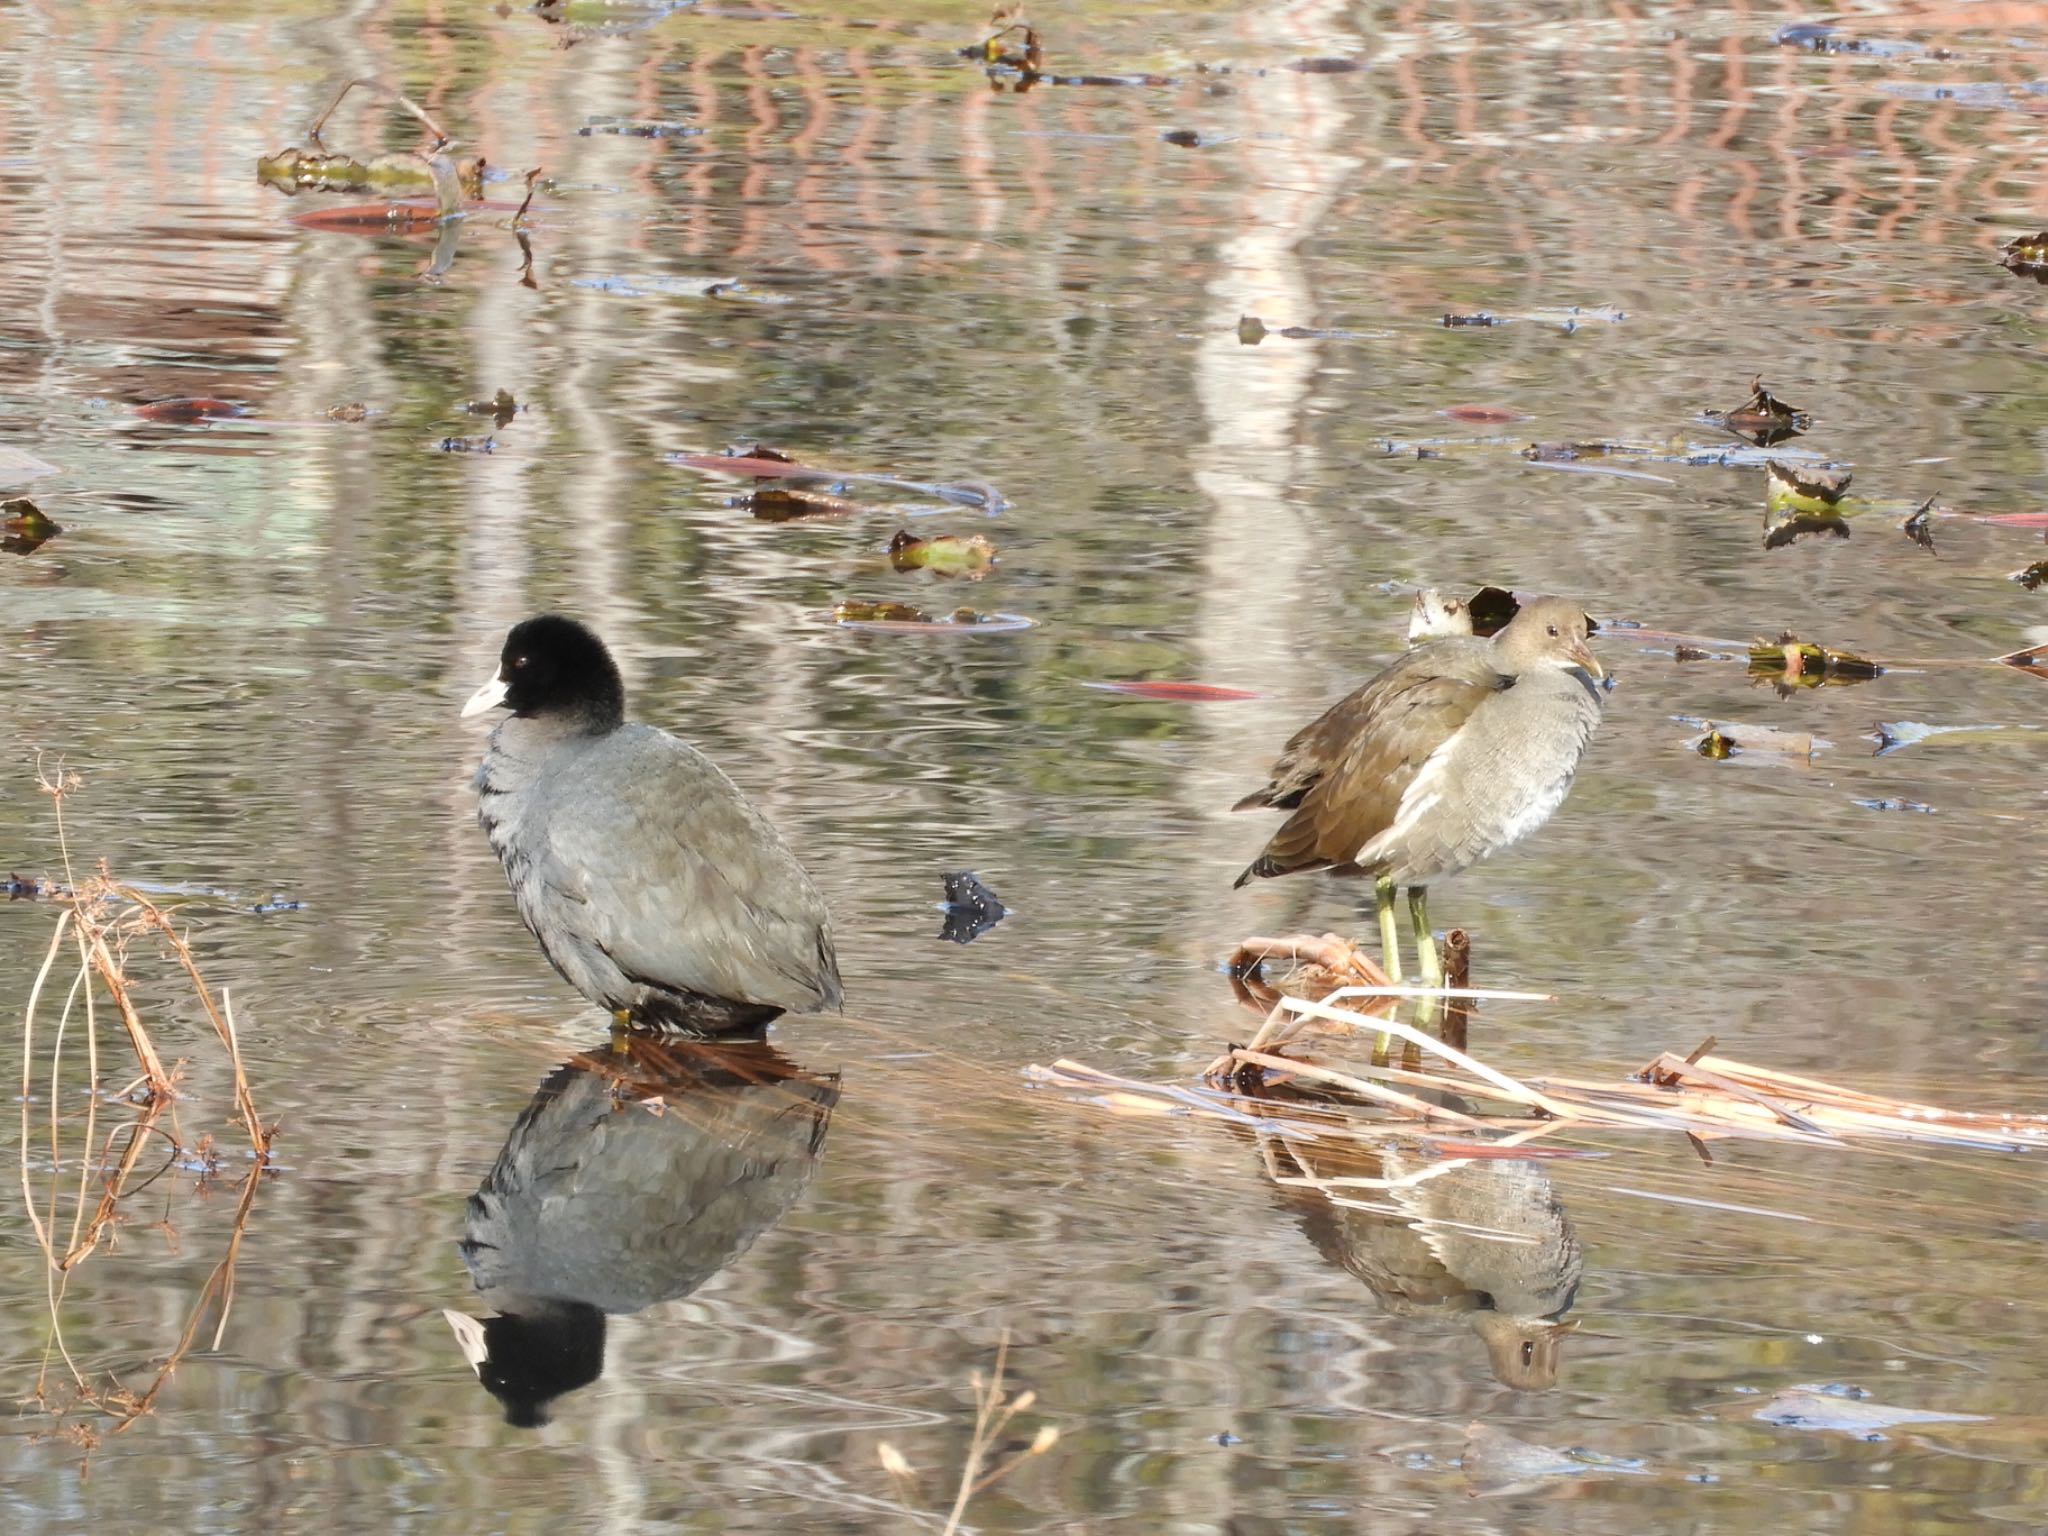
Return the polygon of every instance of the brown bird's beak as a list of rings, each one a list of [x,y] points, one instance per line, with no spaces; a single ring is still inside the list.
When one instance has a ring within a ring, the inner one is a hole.
[[[1595,680],[1603,680],[1607,675],[1585,640],[1576,640],[1567,648],[1566,653],[1571,662],[1585,671]]]

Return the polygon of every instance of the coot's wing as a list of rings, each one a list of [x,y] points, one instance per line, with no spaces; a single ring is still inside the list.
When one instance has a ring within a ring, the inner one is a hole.
[[[801,865],[768,821],[708,758],[651,726],[626,726],[607,739],[608,752],[587,762],[586,794],[552,808],[537,875],[572,900],[556,904],[557,919],[571,926],[577,939],[600,948],[629,979],[669,990],[803,1011],[838,1008],[842,995],[825,904]]]

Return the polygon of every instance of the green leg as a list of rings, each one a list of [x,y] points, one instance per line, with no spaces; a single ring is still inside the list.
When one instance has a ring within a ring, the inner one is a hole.
[[[1382,875],[1376,881],[1376,908],[1382,943],[1383,968],[1391,984],[1399,985],[1402,979],[1400,942],[1395,915],[1395,886],[1390,878]],[[1391,1052],[1392,1036],[1385,1031],[1377,1036],[1372,1059],[1375,1065],[1385,1064]]]
[[[1426,986],[1441,987],[1444,981],[1440,957],[1427,914],[1426,887],[1414,886],[1409,888],[1410,915],[1418,952],[1421,983]],[[1440,1000],[1433,996],[1420,999],[1416,1019],[1417,1027],[1425,1031],[1433,1031]],[[1411,1046],[1411,1053],[1419,1057],[1419,1048]],[[1411,1065],[1419,1066],[1419,1059]]]
[[[1444,980],[1439,953],[1428,918],[1425,887],[1411,886],[1408,890],[1411,920],[1416,940],[1422,984],[1432,987],[1442,987]]]
[[[1402,981],[1401,950],[1395,916],[1395,886],[1388,876],[1380,876],[1376,884],[1376,907],[1383,952],[1383,968],[1390,982],[1398,985]]]

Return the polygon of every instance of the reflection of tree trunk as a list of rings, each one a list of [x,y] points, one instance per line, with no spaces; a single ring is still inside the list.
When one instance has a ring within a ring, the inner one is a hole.
[[[1219,250],[1194,375],[1206,434],[1190,453],[1197,484],[1213,505],[1205,530],[1205,570],[1194,634],[1198,678],[1266,689],[1273,697],[1201,711],[1194,716],[1210,731],[1205,770],[1188,776],[1182,789],[1201,818],[1217,813],[1257,778],[1309,694],[1280,682],[1299,652],[1289,637],[1305,630],[1317,539],[1286,490],[1310,449],[1300,419],[1321,355],[1315,342],[1244,347],[1235,334],[1240,316],[1257,313],[1275,324],[1314,323],[1316,299],[1298,248],[1315,232],[1358,161],[1331,148],[1350,120],[1332,78],[1276,70],[1239,81],[1236,149],[1242,174],[1238,233]],[[1262,58],[1281,59],[1300,54],[1353,55],[1361,48],[1345,6],[1325,0],[1247,13],[1243,38]],[[1208,881],[1197,874],[1194,884],[1205,895],[1188,906],[1189,931],[1206,936],[1218,954],[1253,927],[1251,902],[1232,900],[1227,874]],[[1215,1519],[1236,1508],[1225,1457],[1213,1459],[1214,1477],[1194,1476],[1175,1485],[1185,1512]],[[1188,1018],[1217,1019],[1228,1005],[1214,975],[1190,968]],[[1263,1299],[1249,1294],[1236,1298],[1249,1311]]]

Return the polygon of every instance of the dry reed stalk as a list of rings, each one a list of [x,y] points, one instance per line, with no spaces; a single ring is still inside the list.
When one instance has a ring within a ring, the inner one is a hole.
[[[273,1131],[262,1126],[242,1062],[231,1003],[224,991],[217,1005],[185,939],[166,912],[141,892],[115,882],[104,868],[82,883],[76,877],[64,815],[64,799],[80,782],[60,767],[53,776],[38,770],[38,784],[52,799],[65,884],[50,893],[59,906],[51,938],[22,1012],[21,1144],[19,1170],[24,1209],[45,1264],[49,1336],[34,1396],[56,1413],[48,1372],[59,1357],[72,1378],[73,1399],[117,1416],[117,1431],[150,1410],[177,1365],[193,1347],[206,1311],[219,1308],[213,1347],[219,1347],[233,1298],[234,1269],[256,1190],[266,1172]],[[144,1392],[93,1384],[67,1347],[61,1311],[71,1273],[95,1253],[109,1249],[126,1200],[163,1176],[186,1150],[174,1118],[178,1067],[167,1070],[141,1014],[130,974],[132,941],[148,934],[164,941],[210,1019],[232,1070],[236,1111],[255,1153],[222,1258],[202,1286],[181,1336]],[[107,1089],[100,1052],[98,995],[102,990],[113,1003],[140,1075],[116,1093]],[[40,1068],[47,1070],[47,1150],[50,1172],[47,1210],[38,1196],[29,1150],[36,1139],[31,1113]],[[65,1081],[67,1036],[82,1013],[86,1082],[82,1118],[67,1117],[62,1106],[76,1090]],[[39,1026],[58,957],[69,948],[77,959],[62,1009],[44,1045]],[[165,1162],[136,1182],[147,1146],[158,1136],[169,1146]],[[99,1133],[103,1107],[119,1102],[132,1106],[135,1116]],[[78,1182],[67,1194],[64,1183],[66,1164],[75,1162]],[[173,1130],[158,1123],[169,1112]]]
[[[1050,1423],[1040,1425],[1028,1447],[987,1471],[983,1467],[994,1444],[1015,1416],[1032,1408],[1037,1395],[1029,1389],[1012,1400],[1004,1391],[1009,1336],[1006,1328],[1000,1337],[993,1369],[986,1381],[978,1370],[970,1378],[976,1406],[976,1417],[968,1450],[941,1536],[956,1536],[973,1497],[995,1484],[1029,1460],[1050,1450],[1058,1442],[1059,1430]],[[916,1489],[916,1471],[896,1447],[885,1440],[877,1446],[880,1463],[903,1491]]]

